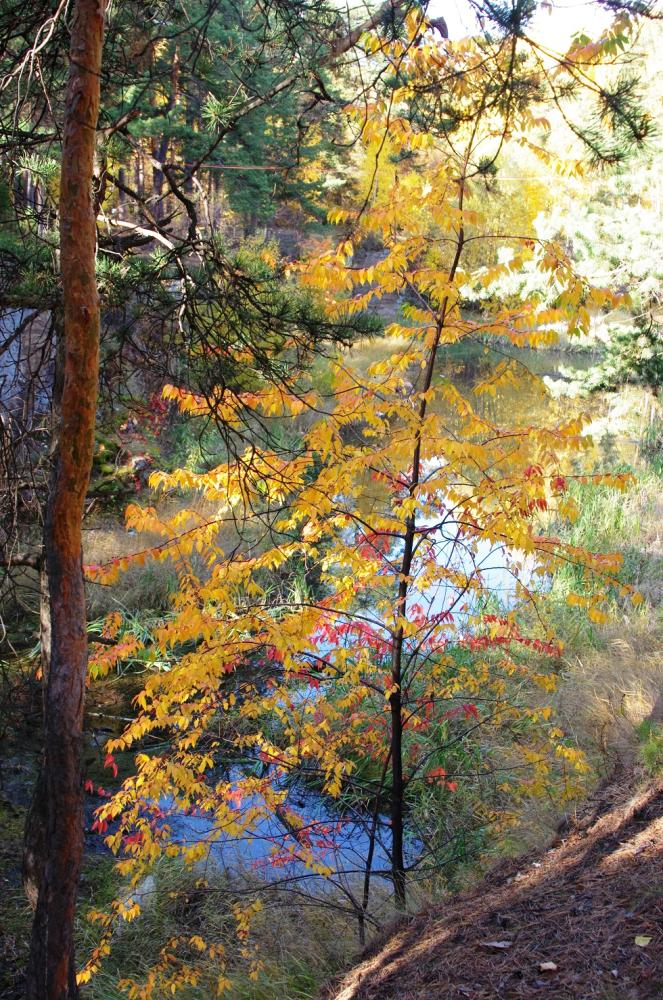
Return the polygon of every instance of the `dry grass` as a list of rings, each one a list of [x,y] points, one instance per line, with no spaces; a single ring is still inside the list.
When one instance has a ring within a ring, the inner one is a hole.
[[[171,561],[147,560],[143,566],[131,566],[121,574],[117,582],[110,586],[95,584],[88,584],[88,599],[89,617],[93,619],[118,608],[133,612],[163,611],[169,609],[171,596],[177,588],[177,578]],[[91,564],[102,565],[116,558],[132,554],[163,542],[163,538],[157,534],[146,532],[139,535],[126,530],[121,519],[114,517],[103,517],[87,526],[84,538],[84,561]],[[216,516],[216,507],[194,495],[183,497],[174,497],[158,502],[152,496],[145,502],[155,506],[162,517],[168,518],[185,509],[195,511],[197,515],[210,520]],[[230,548],[236,546],[238,537],[233,525],[230,524],[219,533],[219,543]],[[194,556],[191,560],[194,570],[205,574],[204,564]]]
[[[270,888],[250,877],[229,883],[222,873],[207,869],[205,884],[201,884],[201,869],[188,869],[170,861],[162,861],[154,870],[147,892],[141,899],[142,912],[134,921],[120,925],[115,935],[110,954],[85,991],[89,1000],[119,1000],[118,980],[129,976],[141,981],[158,960],[161,949],[168,938],[182,933],[199,934],[223,949],[223,960],[196,955],[197,983],[183,992],[184,1000],[203,1000],[216,995],[217,978],[222,971],[232,983],[223,995],[228,1000],[272,1000],[278,996],[288,1000],[308,1000],[316,994],[319,984],[339,972],[355,949],[354,923],[337,909],[342,900],[329,895],[329,906],[308,904],[297,894]],[[263,900],[263,910],[252,920],[250,937],[244,942],[238,940],[231,906],[238,896],[248,902],[254,890]],[[96,884],[90,901],[95,909],[118,890],[107,864],[101,864],[100,873],[108,876],[106,884]],[[94,936],[93,925],[81,926],[82,952],[88,949]],[[256,979],[250,976],[251,960],[257,957],[262,965]]]
[[[651,614],[625,620],[607,627],[602,634],[603,643],[600,649],[592,646],[574,652],[567,662],[557,694],[557,709],[566,731],[589,753],[602,753],[611,759],[628,753],[634,744],[636,728],[651,714],[663,688],[663,634]]]
[[[151,561],[142,566],[131,567],[121,575],[118,581],[110,586],[88,583],[87,588],[89,618],[94,619],[119,608],[128,611],[162,610],[168,606],[170,594],[174,591],[176,584],[175,573],[171,562],[157,562]],[[102,565],[116,558],[132,554],[146,547],[157,544],[160,540],[157,536],[129,534],[120,522],[103,520],[87,529],[84,540],[84,563]]]
[[[576,648],[567,656],[558,687],[552,701],[555,708],[555,719],[573,743],[584,751],[590,769],[584,777],[584,793],[563,802],[553,796],[526,799],[519,807],[517,824],[507,837],[498,841],[487,855],[488,862],[506,854],[514,856],[536,849],[551,842],[561,821],[568,821],[582,808],[585,795],[623,763],[635,761],[640,754],[641,728],[644,720],[656,715],[663,690],[663,635],[651,613],[605,626],[593,644],[587,643],[584,649]]]

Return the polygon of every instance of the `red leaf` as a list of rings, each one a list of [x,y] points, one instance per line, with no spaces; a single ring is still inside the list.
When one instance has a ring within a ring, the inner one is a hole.
[[[113,777],[117,779],[118,773],[118,769],[113,756],[111,753],[107,753],[104,762],[104,767],[112,769]]]

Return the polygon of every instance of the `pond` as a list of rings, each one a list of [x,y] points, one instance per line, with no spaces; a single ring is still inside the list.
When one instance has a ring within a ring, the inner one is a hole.
[[[371,817],[357,809],[339,809],[332,800],[315,791],[298,784],[287,788],[283,808],[275,815],[265,808],[263,796],[253,795],[241,802],[241,809],[255,809],[262,814],[249,833],[239,838],[220,833],[211,817],[173,812],[167,799],[161,803],[174,842],[182,846],[203,843],[209,845],[205,863],[221,869],[230,875],[252,875],[271,881],[305,881],[309,884],[324,880],[308,868],[299,850],[301,844],[312,851],[316,861],[332,870],[335,883],[349,888],[357,884],[364,874],[371,843]],[[371,869],[373,874],[388,879],[390,866],[387,816],[379,816],[376,827]],[[299,817],[302,824],[295,835],[292,817]],[[413,860],[418,847],[413,841],[410,845],[410,854]],[[238,774],[237,782],[241,782],[242,775]]]
[[[615,412],[615,398],[604,394],[584,395],[581,390],[581,378],[596,362],[596,357],[588,351],[537,350],[516,348],[506,342],[489,346],[477,340],[440,348],[433,385],[449,381],[472,406],[479,417],[498,427],[518,432],[540,427],[555,428],[571,419],[583,417],[586,423],[586,448],[572,459],[572,471],[578,474],[612,471],[637,459],[637,442],[630,437],[626,414]],[[438,564],[444,564],[451,558],[459,574],[481,578],[484,587],[502,607],[511,604],[516,587],[515,569],[521,582],[528,586],[534,566],[533,560],[502,546],[478,540],[469,548],[458,542],[454,521],[446,538],[441,530],[431,532],[426,541]],[[349,365],[364,374],[370,365],[399,353],[404,344],[395,338],[363,342],[348,353]],[[427,616],[443,613],[453,592],[443,582],[423,593],[411,590],[408,606],[417,603],[424,606]],[[429,403],[429,409],[443,417],[445,426],[453,432],[459,424],[458,412],[437,393]],[[498,380],[494,393],[474,393],[475,386],[489,379],[497,365],[511,364],[515,376],[513,380]],[[369,521],[373,504],[378,509],[384,507],[387,489],[378,485],[367,486],[364,514]],[[439,455],[424,462],[423,477],[445,462],[444,455]],[[416,369],[409,372],[415,391],[420,372]],[[419,520],[422,528],[439,521],[439,517]]]
[[[470,402],[480,416],[497,425],[517,427],[552,426],[577,416],[589,416],[587,432],[594,442],[585,457],[585,472],[600,464],[607,471],[605,463],[628,462],[634,459],[638,443],[631,439],[625,414],[620,411],[616,394],[583,395],[579,388],[579,380],[598,360],[595,350],[528,349],[515,347],[507,342],[489,345],[473,339],[439,349],[434,382],[449,380]],[[369,365],[387,358],[403,348],[403,342],[394,337],[361,342],[349,352],[349,361],[360,371],[365,371]],[[476,394],[472,391],[478,383],[488,379],[497,366],[510,361],[517,377],[513,382],[501,380],[494,394]],[[436,396],[430,406],[454,422],[454,411]]]

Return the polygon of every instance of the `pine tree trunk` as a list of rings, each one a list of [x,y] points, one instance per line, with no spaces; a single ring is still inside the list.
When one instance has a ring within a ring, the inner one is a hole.
[[[45,799],[46,831],[44,864],[32,932],[26,989],[28,1000],[70,1000],[78,996],[74,956],[74,917],[83,846],[83,807],[81,751],[87,648],[85,602],[82,568],[82,515],[92,462],[98,381],[99,305],[95,273],[96,233],[92,184],[95,140],[100,94],[100,76],[103,38],[104,0],[76,0],[72,21],[69,76],[63,137],[60,203],[60,255],[64,308],[64,367],[59,444],[52,475],[44,529],[44,554],[50,594],[51,626],[51,656],[45,695],[45,747],[43,792]]]

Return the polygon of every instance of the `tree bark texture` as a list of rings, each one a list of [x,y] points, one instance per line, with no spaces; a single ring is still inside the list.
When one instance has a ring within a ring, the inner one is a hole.
[[[51,653],[45,696],[45,746],[43,790],[46,816],[45,856],[32,933],[26,985],[27,1000],[70,1000],[78,996],[74,956],[74,917],[83,846],[83,801],[81,751],[87,652],[85,595],[82,571],[82,514],[92,463],[98,385],[99,303],[95,274],[96,230],[92,184],[96,129],[99,107],[105,0],[76,0],[73,10],[70,51],[70,64],[63,137],[60,200],[60,256],[64,309],[64,365],[59,443],[53,468],[44,528],[44,553],[50,595]]]

